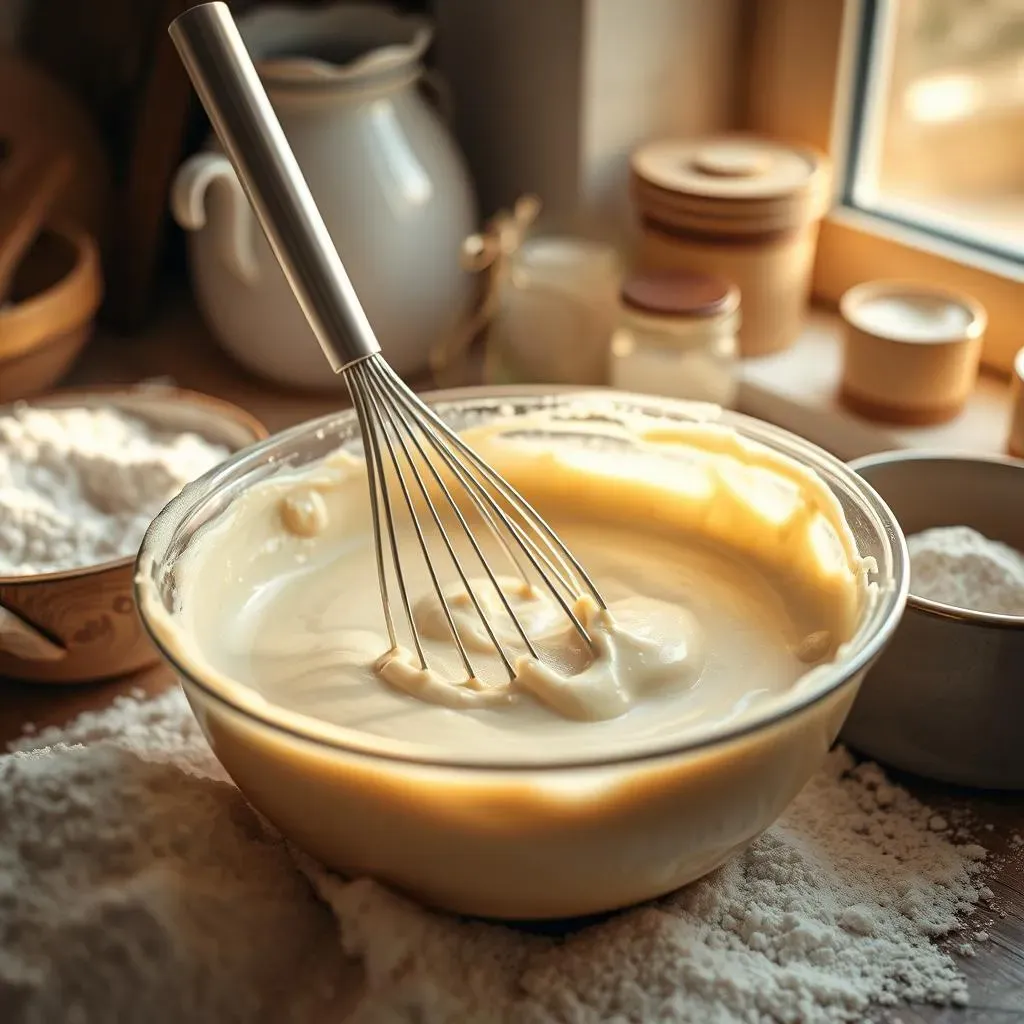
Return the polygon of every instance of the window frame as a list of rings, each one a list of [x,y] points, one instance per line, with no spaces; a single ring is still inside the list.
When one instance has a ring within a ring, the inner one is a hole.
[[[1015,354],[1024,344],[1024,265],[883,214],[847,205],[852,182],[849,176],[855,162],[849,149],[851,119],[859,115],[857,88],[862,34],[874,8],[873,0],[760,0],[751,7],[751,23],[748,27],[748,71],[742,92],[744,128],[797,143],[811,145],[829,155],[833,168],[833,208],[822,222],[811,287],[817,300],[834,306],[847,289],[866,280],[881,278],[916,278],[966,292],[985,305],[989,319],[982,356],[985,367],[1009,375]]]

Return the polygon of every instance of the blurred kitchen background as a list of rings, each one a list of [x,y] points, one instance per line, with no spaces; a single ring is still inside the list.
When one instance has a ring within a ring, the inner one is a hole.
[[[894,442],[1005,451],[1014,361],[1024,339],[1024,4],[1016,0],[412,0],[399,3],[240,3],[231,4],[296,153],[389,358],[414,384],[605,384],[742,407],[850,456],[879,445],[879,430]],[[344,383],[331,377],[194,99],[164,30],[188,0],[0,0],[0,402],[63,386],[157,378],[238,398],[276,426],[344,402]],[[893,355],[877,346],[913,339]]]

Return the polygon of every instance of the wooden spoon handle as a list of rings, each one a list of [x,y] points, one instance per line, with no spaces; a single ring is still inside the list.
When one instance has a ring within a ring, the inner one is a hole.
[[[26,621],[0,604],[0,650],[24,661],[55,661],[64,659],[67,655],[67,649],[54,643]]]
[[[0,302],[6,296],[11,279],[25,253],[35,240],[53,205],[68,181],[71,166],[69,158],[60,155],[45,157],[30,151],[16,152],[9,158],[9,166],[5,167],[0,190]]]

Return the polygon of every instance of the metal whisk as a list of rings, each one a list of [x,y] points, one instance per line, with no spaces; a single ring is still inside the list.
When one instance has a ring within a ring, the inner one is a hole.
[[[589,594],[601,609],[606,606],[592,580],[559,537],[516,491],[407,387],[387,364],[225,3],[196,5],[174,21],[169,30],[195,87],[292,288],[332,368],[346,379],[359,421],[368,473],[377,563],[384,613],[392,647],[400,646],[391,599],[388,563],[421,668],[429,668],[403,571],[403,542],[396,526],[397,510],[404,509],[468,678],[477,678],[432,554],[430,538],[439,540],[512,681],[515,657],[502,642],[455,541],[461,538],[498,598],[526,652],[537,658],[537,648],[510,602],[463,509],[474,509],[528,587],[541,586],[552,596],[587,645],[591,640],[574,607],[580,595]]]

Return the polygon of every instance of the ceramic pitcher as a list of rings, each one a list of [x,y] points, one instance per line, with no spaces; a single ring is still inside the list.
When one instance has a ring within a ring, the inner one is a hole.
[[[241,21],[240,28],[286,134],[387,358],[398,372],[410,376],[425,367],[431,347],[457,326],[471,304],[472,282],[460,265],[460,246],[475,224],[474,200],[464,164],[442,117],[424,96],[421,58],[432,37],[428,23],[378,6],[348,4],[318,8],[265,7]],[[189,232],[190,271],[197,302],[214,335],[241,364],[276,382],[307,388],[344,387],[342,379],[332,374],[271,251],[228,160],[211,140],[206,150],[190,158],[178,169],[170,201],[177,222]]]

